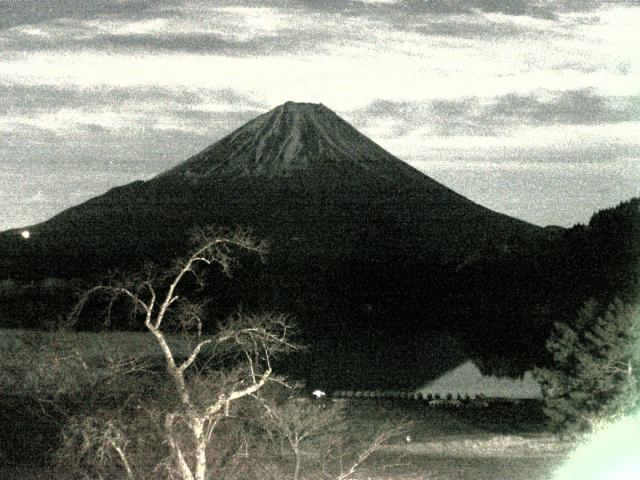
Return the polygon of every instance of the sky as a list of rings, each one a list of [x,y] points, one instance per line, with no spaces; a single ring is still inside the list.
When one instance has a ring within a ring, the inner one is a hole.
[[[35,224],[118,185],[149,178],[181,162],[263,112],[289,100],[323,103],[393,154],[465,196],[492,209],[538,224],[568,226],[587,222],[593,212],[640,194],[640,1],[538,0],[331,0],[228,1],[126,0],[0,0],[0,230]]]

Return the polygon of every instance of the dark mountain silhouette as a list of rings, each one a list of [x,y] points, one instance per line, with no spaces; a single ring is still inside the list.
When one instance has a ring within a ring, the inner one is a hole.
[[[222,315],[239,304],[251,309],[268,308],[291,313],[298,319],[311,352],[296,365],[317,382],[354,383],[420,384],[439,373],[416,370],[425,356],[425,342],[434,332],[456,334],[471,326],[490,332],[494,327],[489,319],[479,326],[472,311],[461,311],[452,304],[461,293],[450,284],[462,269],[528,249],[550,233],[538,227],[479,206],[392,156],[323,105],[287,103],[258,117],[186,161],[148,181],[140,181],[114,189],[29,228],[31,235],[26,241],[17,229],[0,234],[0,278],[28,279],[85,277],[112,269],[135,269],[148,260],[164,265],[187,250],[189,229],[199,225],[246,226],[273,245],[267,266],[245,262],[232,283],[219,284],[216,312]]]
[[[250,226],[260,235],[271,240],[275,251],[287,254],[361,258],[363,250],[376,257],[402,257],[410,261],[429,258],[439,262],[456,262],[490,243],[503,246],[517,243],[540,229],[533,225],[493,212],[470,201],[414,169],[382,149],[324,106],[289,102],[257,118],[178,166],[146,182],[133,182],[67,210],[43,223],[29,227],[31,238],[26,243],[16,230],[5,233],[2,240],[16,253],[3,262],[4,273],[24,272],[28,275],[75,275],[94,270],[139,264],[141,258],[164,258],[181,251],[187,228],[203,223]],[[48,254],[54,249],[57,259]]]

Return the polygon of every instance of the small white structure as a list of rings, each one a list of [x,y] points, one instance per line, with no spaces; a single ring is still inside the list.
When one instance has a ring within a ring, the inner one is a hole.
[[[25,239],[29,239],[30,235],[30,234],[29,230],[24,230],[21,232],[21,236]]]
[[[326,396],[326,392],[325,392],[321,390],[317,389],[312,392],[313,397],[317,399],[320,399]]]

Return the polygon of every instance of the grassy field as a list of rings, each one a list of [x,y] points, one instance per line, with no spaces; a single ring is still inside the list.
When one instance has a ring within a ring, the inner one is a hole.
[[[382,402],[354,402],[350,407],[352,418],[365,422],[367,418],[400,420],[404,418],[414,422],[409,441],[405,438],[384,447],[377,453],[366,470],[362,472],[362,478],[399,479],[466,480],[542,480],[551,479],[554,470],[564,461],[571,449],[571,445],[546,432],[544,418],[537,403],[531,402],[518,404],[493,405],[487,408],[462,409],[439,407],[426,409],[423,402]]]
[[[566,448],[553,439],[545,437],[525,437],[508,435],[486,436],[463,435],[459,437],[446,436],[426,442],[417,442],[401,445],[391,445],[382,449],[363,474],[364,478],[396,479],[469,480],[541,480],[552,479],[553,472],[567,456]],[[398,465],[393,468],[386,465]]]
[[[546,432],[544,418],[535,400],[518,404],[497,404],[482,408],[429,407],[424,401],[366,399],[342,400],[345,404],[348,429],[355,432],[370,432],[385,424],[413,423],[408,434],[384,446],[370,458],[355,478],[459,480],[547,480],[568,455],[571,447]],[[102,376],[113,368],[130,369],[139,367],[131,362],[133,358],[145,358],[146,368],[158,360],[155,347],[148,335],[128,333],[94,334],[90,333],[68,334],[0,330],[0,479],[22,478],[26,479],[67,478],[64,470],[53,470],[50,461],[59,441],[59,431],[65,415],[53,408],[50,399],[74,393],[91,386],[94,396],[114,395],[114,390],[146,388],[132,383],[104,384]],[[174,347],[180,349],[181,339],[173,338]]]
[[[385,446],[372,456],[355,478],[389,480],[395,479],[470,480],[551,480],[554,470],[560,466],[570,451],[571,446],[537,429],[525,428],[517,432],[513,425],[497,421],[490,427],[491,422],[486,417],[500,418],[505,410],[485,409],[468,412],[455,411],[439,408],[423,410],[421,405],[412,405],[388,403],[351,402],[349,408],[351,412],[349,429],[362,428],[362,423],[366,422],[366,428],[374,428],[374,423],[396,419],[412,420],[415,424],[409,433],[410,439],[400,438]],[[0,478],[65,478],[64,471],[51,471],[44,461],[38,466],[28,462],[15,462],[0,472]],[[506,413],[513,421],[520,415],[527,417],[529,412],[512,410]],[[508,428],[515,433],[504,433]],[[527,420],[528,427],[533,425]]]

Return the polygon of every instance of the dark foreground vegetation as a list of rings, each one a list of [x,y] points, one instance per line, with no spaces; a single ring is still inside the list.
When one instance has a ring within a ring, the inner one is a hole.
[[[174,389],[164,372],[164,362],[148,333],[77,333],[0,330],[0,343],[4,356],[0,403],[0,478],[98,478],[98,472],[109,478],[128,478],[114,452],[104,451],[101,462],[96,463],[97,439],[117,439],[115,426],[132,435],[126,449],[133,469],[153,479],[158,457],[166,453],[162,425],[152,413],[166,411],[175,401]],[[539,401],[463,403],[459,404],[402,398],[382,399],[359,398],[311,400],[276,384],[260,396],[288,417],[294,431],[314,433],[301,441],[301,478],[320,478],[340,471],[337,460],[347,463],[368,448],[381,433],[399,433],[380,444],[349,478],[485,478],[493,470],[493,478],[539,480],[564,458],[564,444],[544,432],[547,426]],[[234,407],[229,418],[223,419],[214,442],[209,446],[216,478],[293,478],[296,458],[283,441],[281,425],[272,421],[255,398]],[[175,352],[185,352],[188,346],[180,336],[171,336],[168,341]],[[204,376],[192,386],[209,384]],[[344,446],[339,460],[335,447]],[[393,429],[405,425],[401,433]]]
[[[370,238],[351,253],[336,249],[317,253],[291,242],[295,232],[286,232],[285,244],[274,242],[265,265],[256,258],[244,259],[229,281],[214,271],[206,279],[217,291],[216,301],[208,303],[205,326],[210,327],[241,307],[246,311],[279,311],[294,316],[300,329],[300,341],[308,347],[280,366],[288,372],[307,379],[311,384],[336,389],[406,389],[420,386],[465,359],[472,358],[485,373],[515,375],[552,360],[544,345],[557,322],[570,323],[586,301],[594,300],[605,308],[616,298],[629,302],[640,287],[640,200],[636,198],[595,214],[588,225],[578,225],[570,229],[548,228],[529,238],[513,239],[510,247],[474,236],[475,244],[468,248],[472,253],[444,263],[425,257],[405,257],[403,252],[388,246],[384,258],[375,257],[377,245],[367,247]],[[65,317],[77,298],[76,294],[105,278],[54,277],[22,278],[27,267],[0,281],[0,323],[3,327],[46,329]],[[133,321],[121,301],[114,304],[109,329],[140,330],[142,325]],[[104,322],[89,314],[74,328],[97,331],[104,329]],[[360,362],[360,358],[378,358],[376,364]],[[433,339],[450,338],[450,345]]]
[[[390,425],[361,438],[346,428],[344,403],[312,404],[297,397],[300,387],[275,373],[272,360],[301,348],[295,342],[295,329],[286,315],[238,313],[217,324],[215,330],[203,329],[203,306],[189,298],[195,284],[203,288],[208,267],[215,266],[228,276],[239,250],[264,255],[266,246],[241,229],[233,232],[205,229],[195,233],[193,251],[166,271],[147,269],[132,277],[116,278],[86,290],[68,317],[68,323],[77,322],[92,304],[106,304],[105,318],[108,323],[116,300],[130,301],[132,321],[141,322],[153,348],[130,351],[117,344],[113,350],[80,345],[62,331],[53,333],[48,344],[35,335],[25,336],[25,345],[8,333],[4,358],[7,375],[5,387],[17,393],[6,401],[25,404],[21,411],[30,412],[31,397],[40,405],[49,425],[60,425],[57,435],[47,429],[39,437],[59,438],[59,446],[50,449],[64,475],[88,478],[121,477],[129,480],[155,478],[190,480],[253,478],[267,479],[321,477],[342,480],[352,479],[367,459],[386,442],[403,433],[406,427]],[[18,436],[20,425],[10,421],[7,431]]]
[[[40,289],[69,293],[55,298],[63,307],[70,298],[80,299],[70,314],[51,323],[52,332],[1,331],[2,360],[0,461],[7,466],[0,475],[70,478],[266,479],[440,478],[444,479],[497,478],[530,480],[547,478],[570,447],[549,433],[549,417],[557,427],[588,418],[579,429],[590,428],[609,414],[624,414],[638,405],[619,398],[638,398],[637,310],[632,307],[637,284],[637,199],[593,218],[589,226],[552,234],[553,248],[471,259],[451,274],[441,300],[457,306],[447,313],[468,351],[488,371],[511,374],[528,365],[540,364],[546,402],[484,402],[481,406],[463,399],[446,402],[374,398],[309,400],[295,381],[278,375],[289,355],[305,351],[298,342],[317,338],[309,357],[318,364],[318,349],[326,347],[321,338],[346,341],[359,333],[372,349],[390,332],[374,323],[365,328],[363,317],[317,337],[310,335],[318,325],[311,323],[299,336],[289,316],[240,312],[223,318],[227,303],[245,296],[253,307],[252,293],[264,291],[247,272],[229,288],[223,283],[240,251],[263,255],[265,246],[244,232],[201,231],[191,254],[164,269],[146,268],[134,275],[114,274],[73,298],[70,287],[87,287],[84,279],[73,284],[55,280],[19,287],[39,300]],[[492,331],[473,336],[456,315],[472,313]],[[506,335],[533,343],[517,357],[509,357]],[[383,305],[399,305],[403,316],[426,304],[382,297]],[[128,327],[140,333],[78,333],[73,330]],[[19,311],[18,298],[9,295],[3,305],[13,319]],[[528,328],[514,320],[508,332],[499,319],[522,317],[530,311]],[[326,354],[348,363],[349,354],[334,343]],[[31,313],[50,317],[57,307],[52,300],[48,313],[46,301]],[[352,381],[356,386],[377,364],[369,361]],[[356,277],[331,277],[340,288]],[[326,311],[329,318],[345,305],[338,302]],[[594,299],[576,316],[575,312],[587,297]],[[323,375],[332,375],[336,363],[328,363]],[[5,281],[2,288],[15,293],[17,286]],[[520,358],[510,363],[496,363],[498,358]],[[424,301],[435,311],[434,297]],[[210,266],[219,266],[220,275],[212,274]],[[397,335],[387,347],[400,345]]]
[[[338,401],[341,409],[340,428],[348,431],[352,440],[361,445],[392,424],[399,425],[411,420],[411,425],[403,434],[391,439],[364,462],[353,478],[424,478],[448,480],[484,479],[525,480],[543,480],[549,478],[554,469],[562,462],[572,445],[546,434],[546,421],[538,402],[494,404],[484,409],[464,409],[427,406],[424,402],[397,400],[366,400]],[[19,472],[27,478],[70,478],[77,466],[69,457],[60,463],[60,449],[65,445],[61,428],[66,415],[38,400],[6,395],[0,398],[2,408],[0,450],[4,453],[0,463],[6,466],[0,469],[0,478],[7,478],[8,472]],[[283,478],[292,478],[294,465],[291,456],[284,454],[281,447],[273,444],[272,439],[253,431],[253,442],[264,443],[259,449],[251,442],[245,446],[234,437],[220,452],[224,462],[247,475],[227,478],[269,478],[249,475],[247,470],[264,471],[268,465]],[[300,399],[312,408],[333,409],[333,400],[318,400]],[[117,459],[111,458],[115,465],[112,478],[126,478],[126,474],[117,467]],[[77,454],[82,450],[82,445],[75,445]],[[152,431],[155,427],[150,424],[145,427]]]
[[[402,465],[406,474],[421,474],[399,459],[405,454],[392,446],[412,443],[415,437],[428,449],[443,443],[437,439],[439,427],[449,435],[459,432],[471,439],[476,434],[534,433],[541,422],[531,405],[517,414],[533,416],[534,427],[526,431],[527,418],[514,418],[509,405],[493,406],[500,419],[477,415],[478,408],[460,408],[452,403],[433,409],[414,402],[348,402],[344,400],[311,401],[300,397],[300,386],[274,373],[272,360],[299,349],[290,319],[280,314],[235,314],[212,330],[203,329],[203,306],[190,298],[194,280],[202,289],[208,267],[215,266],[229,274],[238,250],[264,254],[264,245],[243,231],[231,232],[203,230],[198,234],[192,253],[166,271],[146,270],[134,277],[114,277],[85,291],[67,319],[71,324],[80,320],[94,304],[105,305],[105,321],[109,322],[116,301],[123,299],[133,305],[131,320],[143,323],[145,334],[127,334],[146,340],[138,343],[118,333],[119,341],[109,343],[102,334],[84,335],[61,330],[46,335],[35,332],[3,331],[4,391],[13,393],[1,396],[5,413],[3,463],[26,463],[33,469],[39,465],[51,477],[203,480],[212,478],[245,479],[321,478],[343,480],[358,478],[368,471],[383,476]],[[451,447],[466,453],[465,443]],[[488,402],[482,410],[491,411]]]

